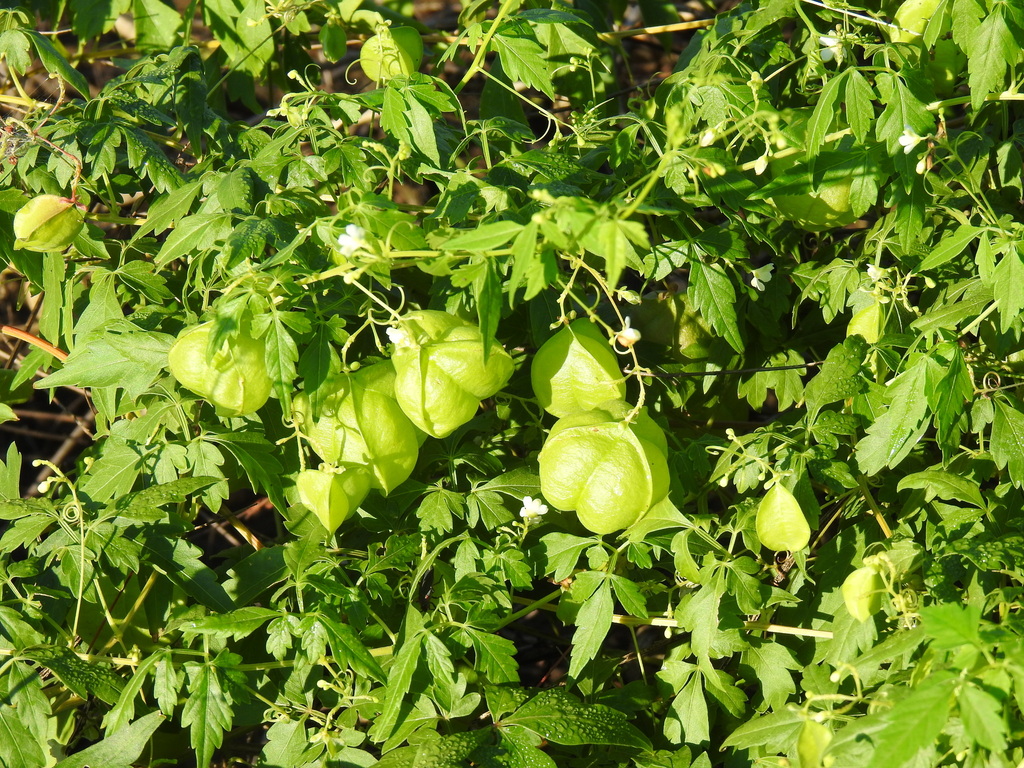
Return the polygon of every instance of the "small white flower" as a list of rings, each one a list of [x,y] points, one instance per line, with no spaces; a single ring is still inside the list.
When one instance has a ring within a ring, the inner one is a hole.
[[[631,317],[625,317],[623,328],[615,337],[615,341],[624,348],[630,348],[638,342],[641,338],[641,334],[638,329],[631,327]]]
[[[548,507],[542,503],[540,498],[535,499],[529,495],[523,498],[523,505],[519,515],[526,520],[530,521],[544,515],[548,512]]]
[[[699,143],[700,147],[707,147],[714,143],[715,139],[715,134],[713,130],[707,130],[701,137]]]
[[[397,347],[410,347],[415,346],[415,341],[412,335],[408,330],[398,327],[390,327],[386,329],[386,333],[390,341]]]
[[[919,143],[925,139],[918,135],[909,128],[906,128],[898,140],[899,144],[903,147],[905,154],[910,154]]]
[[[837,38],[829,36],[822,36],[818,38],[821,46],[819,53],[820,57],[823,62],[829,62],[833,60],[841,61],[843,52],[842,42]]]
[[[761,267],[752,271],[751,276],[751,284],[757,291],[764,291],[766,284],[771,281],[774,268],[773,263],[769,263]]]
[[[878,282],[885,278],[888,273],[887,269],[880,268],[874,265],[869,265],[867,268],[867,273],[870,279],[874,282]]]
[[[341,256],[346,257],[350,257],[358,251],[366,249],[368,245],[365,235],[364,229],[354,224],[349,224],[338,238],[336,246]]]

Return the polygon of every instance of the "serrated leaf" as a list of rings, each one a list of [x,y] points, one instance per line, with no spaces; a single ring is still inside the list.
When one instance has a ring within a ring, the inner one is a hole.
[[[877,748],[867,768],[898,768],[912,759],[920,749],[930,746],[946,724],[953,701],[952,693],[954,681],[947,679],[931,679],[914,689],[905,699],[898,701],[885,718],[886,726],[873,739]]]
[[[554,743],[568,746],[581,745],[612,745],[644,749],[650,749],[650,743],[642,733],[628,722],[624,714],[605,705],[584,703],[563,689],[548,689],[538,694],[511,715],[501,719],[502,727],[518,727],[525,728]]]
[[[890,401],[888,409],[867,429],[867,434],[856,446],[856,460],[862,472],[870,477],[886,467],[896,467],[914,447],[927,426],[928,403],[927,392],[927,358],[922,358],[918,363],[897,378],[891,385],[887,397]]]
[[[990,443],[990,451],[999,469],[1006,469],[1014,485],[1018,487],[1024,486],[1024,413],[1003,399],[994,400],[995,410]]]
[[[721,264],[708,264],[696,259],[691,260],[690,287],[688,294],[697,310],[718,334],[724,337],[735,351],[743,353],[744,347],[738,324],[736,312],[736,293],[733,285]]]
[[[124,681],[109,666],[96,662],[90,662],[80,658],[68,648],[64,647],[28,648],[22,651],[22,656],[32,660],[52,671],[69,689],[82,698],[88,698],[91,694],[111,705],[117,703]]]
[[[281,615],[280,611],[257,607],[245,607],[222,614],[211,615],[192,621],[184,622],[179,629],[186,634],[198,634],[224,638],[231,637],[237,641],[249,635],[267,621]]]
[[[148,744],[153,734],[166,718],[158,710],[136,720],[125,728],[108,733],[104,739],[60,761],[54,768],[88,768],[99,766],[131,765],[137,761]]]
[[[573,643],[569,673],[571,677],[578,678],[584,666],[596,657],[610,628],[614,608],[610,580],[604,577],[597,588],[583,604],[579,610],[575,619],[576,629],[573,635]]]
[[[1020,59],[1020,50],[1006,22],[1004,9],[1001,4],[995,4],[985,16],[972,41],[968,61],[969,85],[973,109],[978,110],[985,102],[987,96],[993,92],[1001,91],[1004,85],[1007,68],[1012,66]]]
[[[832,348],[819,371],[806,387],[804,395],[810,415],[809,420],[813,421],[818,411],[825,405],[851,397],[866,390],[866,383],[860,375],[867,348],[865,341],[859,336],[854,336],[845,340],[843,344]]]
[[[156,522],[167,519],[167,513],[159,508],[165,505],[185,503],[194,493],[209,487],[221,479],[214,477],[187,477],[149,487],[141,491],[124,496],[117,500],[116,508],[120,516],[142,522]]]
[[[901,480],[897,487],[898,491],[909,489],[924,489],[926,501],[930,501],[936,497],[944,499],[964,501],[984,510],[986,506],[978,485],[964,478],[942,470],[927,470],[908,475]]]
[[[755,718],[743,724],[730,734],[722,744],[723,748],[729,747],[742,750],[754,747],[762,747],[771,752],[784,752],[793,744],[804,722],[804,718],[796,711],[786,709],[764,716]]]
[[[220,668],[211,663],[202,664],[186,663],[185,667],[189,680],[189,694],[186,698],[181,716],[181,725],[190,727],[190,742],[196,754],[197,768],[207,768],[212,760],[214,751],[221,746],[225,732],[230,728],[233,716],[231,704],[220,679]]]
[[[993,297],[999,304],[1000,331],[1004,333],[1008,332],[1024,309],[1024,263],[1014,244],[1012,244],[996,266],[992,275]]]
[[[18,710],[13,706],[0,705],[0,760],[5,768],[36,768],[47,764],[47,759],[43,752],[42,745],[27,728]]]
[[[931,640],[931,646],[937,650],[952,650],[966,645],[981,646],[979,630],[981,611],[975,606],[964,606],[948,603],[921,608],[922,625],[924,632]]]
[[[320,621],[326,629],[329,642],[334,656],[341,662],[346,664],[358,675],[372,678],[383,683],[387,678],[378,663],[353,629],[342,622],[321,614]]]

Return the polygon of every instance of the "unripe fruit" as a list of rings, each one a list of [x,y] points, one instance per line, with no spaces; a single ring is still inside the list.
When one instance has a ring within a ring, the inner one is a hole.
[[[389,335],[396,344],[392,359],[396,370],[395,396],[403,411],[416,426],[431,436],[443,438],[473,418],[482,400],[495,394],[507,383],[514,370],[512,359],[499,343],[491,340],[486,364],[483,357],[483,339],[478,327],[446,313],[430,311],[410,312]]]
[[[809,543],[811,531],[798,502],[791,492],[780,482],[776,482],[761,500],[757,510],[755,522],[757,536],[763,546],[778,552],[802,550]]]
[[[334,392],[324,400],[319,418],[314,420],[310,400],[307,392],[300,392],[293,400],[294,414],[310,444],[320,457],[330,464],[362,464],[370,471],[370,486],[388,493],[408,478],[416,464],[419,444],[416,430],[394,398],[395,369],[389,360],[360,369],[353,373],[345,373],[322,385]]]
[[[870,344],[876,344],[882,335],[884,315],[882,305],[876,301],[867,307],[857,312],[851,319],[847,328],[847,338],[858,334]]]
[[[624,399],[626,391],[624,378],[618,367],[618,362],[604,335],[589,321],[580,319],[563,328],[540,347],[531,364],[531,381],[537,400],[546,411],[557,417],[562,417],[578,411],[592,410],[605,401]]]
[[[296,487],[299,499],[302,504],[315,513],[328,533],[332,533],[355,511],[365,498],[369,490],[370,482],[369,476],[361,467],[336,471],[324,470],[302,470],[296,478]]]
[[[823,724],[813,720],[806,720],[803,725],[797,741],[797,752],[800,762],[800,768],[821,768],[824,755],[833,737],[831,730]]]
[[[27,202],[15,215],[13,227],[15,236],[14,248],[42,252],[65,250],[84,227],[83,212],[69,199],[53,195],[40,195]]]
[[[844,581],[841,587],[841,593],[848,612],[857,620],[861,622],[865,621],[881,608],[884,589],[884,583],[880,575],[873,567],[862,567],[849,574]]]
[[[852,208],[851,193],[854,180],[852,176],[825,179],[815,191],[799,194],[777,194],[772,196],[771,201],[782,216],[802,228],[814,232],[846,226],[859,219],[859,214]],[[794,111],[793,120],[786,132],[791,143],[803,146],[810,111]],[[777,178],[803,161],[802,153],[772,161],[769,166],[772,176]]]
[[[906,0],[897,10],[894,16],[894,22],[898,28],[886,27],[890,38],[893,42],[904,43],[913,43],[921,40],[921,36],[925,31],[929,22],[940,4],[940,0]],[[949,18],[942,18],[943,29],[939,31],[941,37],[949,30]],[[949,17],[948,11],[944,16]]]
[[[416,29],[409,27],[383,27],[377,34],[365,41],[360,51],[360,65],[368,78],[376,83],[385,82],[396,76],[409,76],[418,70],[423,58],[423,43],[421,35]]]
[[[693,309],[685,292],[678,292],[665,297],[645,297],[638,307],[631,312],[632,323],[642,329],[644,341],[671,347],[673,356],[683,360],[696,360],[706,358],[710,353],[710,348],[713,338],[707,325],[699,313]]]
[[[611,401],[596,409],[566,416],[555,423],[539,455],[541,492],[544,498],[555,507],[564,511],[575,510],[582,525],[596,534],[610,533],[630,526],[668,494],[669,486],[666,439],[660,427],[643,411],[630,424],[623,420],[632,408],[625,401]]]
[[[180,384],[213,404],[218,414],[225,416],[239,416],[253,413],[265,404],[272,390],[272,382],[267,372],[265,343],[263,339],[254,339],[244,331],[228,337],[213,355],[209,355],[209,342],[214,329],[213,321],[186,329],[180,334],[169,353],[169,365],[171,372]]]

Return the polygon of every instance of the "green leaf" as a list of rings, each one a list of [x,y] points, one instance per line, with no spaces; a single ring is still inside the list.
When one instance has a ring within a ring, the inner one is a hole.
[[[868,476],[875,475],[885,467],[895,467],[907,456],[917,443],[927,426],[927,358],[921,358],[918,363],[902,374],[890,384],[887,398],[890,402],[888,409],[867,429],[867,436],[856,445],[856,458],[861,471]]]
[[[537,40],[534,32],[526,22],[513,19],[502,24],[492,40],[495,50],[500,57],[503,70],[510,79],[519,80],[534,88],[541,91],[550,98],[554,98],[553,86],[545,57],[545,52]]]
[[[779,710],[784,706],[790,695],[796,692],[796,687],[790,672],[803,668],[795,659],[789,649],[776,641],[758,640],[751,638],[751,646],[742,653],[741,661],[751,669],[751,675],[743,674],[747,679],[754,680],[761,686],[762,696],[767,706],[773,710]]]
[[[926,681],[916,688],[905,698],[897,702],[890,712],[885,715],[886,726],[873,738],[876,748],[871,761],[866,768],[899,768],[912,760],[919,750],[929,747],[938,736],[946,724],[953,701],[953,681],[942,676]]]
[[[563,689],[555,688],[543,691],[535,696],[511,715],[502,719],[501,725],[506,728],[517,727],[527,729],[554,743],[568,746],[581,745],[614,745],[642,749],[650,749],[650,743],[642,733],[628,722],[624,714],[605,705],[584,703]]]
[[[995,409],[990,446],[993,458],[1000,469],[1007,469],[1011,481],[1018,487],[1024,486],[1024,413],[1004,399],[994,399]]]
[[[221,681],[221,669],[213,663],[201,664],[190,662],[183,665],[188,677],[188,690],[181,716],[181,724],[190,728],[190,742],[196,754],[197,768],[208,768],[215,750],[221,746],[225,732],[230,728],[233,716],[231,703]]]
[[[1012,67],[1019,61],[1021,52],[1007,23],[1004,10],[1001,4],[995,4],[986,14],[971,43],[968,60],[969,80],[972,108],[978,111],[984,103],[988,94],[1003,90],[1007,68]]]
[[[445,736],[433,735],[414,746],[399,748],[388,753],[378,762],[374,763],[374,768],[463,768],[474,751],[486,741],[488,734],[484,729]]]
[[[931,271],[945,264],[961,254],[968,245],[979,237],[983,229],[966,224],[961,224],[957,229],[943,238],[932,251],[918,266],[918,272]]]
[[[42,744],[27,728],[22,714],[14,707],[0,704],[0,756],[0,764],[5,768],[36,768],[47,764],[47,758],[44,754]]]
[[[237,641],[249,635],[270,619],[280,616],[282,612],[266,608],[254,607],[245,607],[223,614],[211,615],[192,621],[187,621],[180,626],[180,630],[186,634],[198,634],[224,638],[230,637]]]
[[[573,535],[557,532],[544,535],[536,549],[537,559],[541,561],[544,573],[551,574],[554,581],[562,581],[570,576],[575,568],[582,552],[594,544],[594,540]]]
[[[52,671],[55,676],[75,694],[84,699],[92,695],[111,705],[117,702],[124,683],[123,679],[106,665],[81,659],[67,647],[26,648],[22,652],[22,656],[32,660]]]
[[[497,249],[507,244],[523,230],[523,225],[513,221],[497,221],[483,224],[469,231],[462,232],[443,243],[443,251],[465,251],[477,253]]]
[[[959,690],[957,699],[960,716],[967,733],[979,746],[996,754],[1004,754],[1007,746],[1006,735],[1007,726],[1003,714],[1003,704],[984,689],[968,683]]]
[[[964,501],[984,510],[986,506],[978,484],[951,473],[940,470],[927,470],[905,476],[898,484],[897,491],[908,489],[922,489],[926,491],[925,497],[926,501],[930,501],[934,498],[938,497],[942,499]]]
[[[578,678],[585,665],[596,657],[610,628],[614,607],[610,580],[595,572],[587,572],[579,575],[573,587],[575,592],[578,584],[585,592],[590,588],[588,576],[601,577],[599,583],[580,608],[575,619],[576,629],[573,636],[573,643],[569,673],[570,677]]]
[[[877,76],[878,91],[885,108],[878,118],[876,125],[876,134],[879,140],[884,141],[890,155],[903,154],[903,149],[898,140],[907,129],[918,135],[927,135],[932,132],[935,120],[924,104],[917,99],[899,76],[884,71]]]
[[[852,397],[866,390],[866,381],[860,376],[867,348],[866,342],[858,335],[846,339],[843,344],[832,348],[816,376],[807,385],[804,392],[809,414],[808,420],[813,422],[822,406]]]
[[[120,516],[141,522],[159,522],[167,519],[167,513],[158,508],[170,504],[182,504],[198,491],[205,489],[221,479],[214,477],[187,477],[149,487],[141,491],[123,496],[117,500],[116,508]]]
[[[743,352],[744,346],[738,326],[736,310],[736,295],[734,287],[721,264],[708,264],[696,259],[690,261],[691,269],[690,276],[691,284],[688,294],[698,311],[717,333],[724,337],[733,349],[738,352]]]
[[[165,718],[158,710],[136,720],[126,727],[112,732],[99,742],[60,761],[54,768],[90,768],[94,766],[127,766],[135,763],[140,757],[157,728],[164,722]]]
[[[755,747],[761,747],[774,753],[787,751],[794,742],[805,721],[799,712],[787,709],[760,717],[756,717],[741,725],[727,737],[721,746],[743,750]]]
[[[992,276],[993,282],[993,296],[999,307],[1000,331],[1005,334],[1018,319],[1024,307],[1024,261],[1012,242],[1007,252],[996,266]]]
[[[168,352],[175,339],[171,335],[139,332],[128,321],[117,321],[100,332],[79,340],[60,370],[37,382],[37,388],[50,388],[60,386],[96,387],[123,387],[130,398],[135,399],[145,392],[167,366]]]
[[[975,606],[963,606],[950,603],[924,607],[920,610],[924,633],[931,639],[931,647],[937,650],[952,650],[967,645],[980,647],[981,643],[979,629],[981,610]]]
[[[85,77],[70,65],[66,58],[62,55],[46,37],[33,30],[22,30],[30,39],[40,60],[48,72],[54,73],[88,99],[91,93],[88,83]]]
[[[514,658],[518,650],[515,644],[507,638],[473,629],[469,632],[476,654],[476,668],[485,675],[490,682],[496,684],[515,683],[519,682],[518,665]]]
[[[162,571],[191,597],[207,607],[219,613],[228,613],[235,607],[231,599],[217,580],[216,574],[200,560],[201,550],[194,545],[184,540],[167,538],[166,531],[154,531],[143,538],[143,546],[146,559]]]
[[[346,624],[320,613],[319,620],[327,630],[328,639],[334,656],[337,660],[345,664],[360,676],[369,677],[383,683],[387,678],[380,666],[354,630]]]

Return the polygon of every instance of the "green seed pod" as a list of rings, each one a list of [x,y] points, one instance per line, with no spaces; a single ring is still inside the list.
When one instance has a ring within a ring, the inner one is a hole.
[[[806,720],[803,725],[797,741],[797,752],[800,762],[800,768],[821,768],[823,758],[833,737],[831,730],[823,724],[813,720]]]
[[[624,401],[610,401],[593,410],[580,412],[559,419],[552,428],[539,456],[541,492],[544,498],[555,507],[564,511],[575,510],[582,525],[596,534],[610,533],[630,526],[668,494],[669,486],[666,439],[661,429],[643,410],[633,422],[627,423],[623,420],[632,407]]]
[[[536,353],[531,366],[531,381],[537,400],[546,411],[557,417],[562,417],[578,411],[592,410],[605,401],[624,399],[626,392],[626,386],[615,355],[602,333],[589,321],[580,319],[565,327],[544,343]]]
[[[300,392],[293,400],[294,414],[314,450],[326,463],[364,464],[371,474],[370,485],[387,494],[409,477],[417,461],[419,444],[417,430],[393,397],[395,372],[390,360],[335,377],[322,386],[332,393],[324,400],[319,418],[314,419],[308,393]]]
[[[867,307],[857,312],[851,319],[847,328],[847,337],[858,335],[862,336],[869,344],[875,344],[882,337],[884,316],[882,305],[876,301]]]
[[[296,476],[296,487],[300,502],[315,513],[328,532],[333,533],[355,511],[365,498],[369,490],[370,482],[369,476],[361,467],[336,471],[324,470],[303,470]]]
[[[882,608],[882,596],[885,588],[883,580],[877,571],[870,567],[862,567],[851,572],[844,581],[841,587],[841,593],[848,612],[859,622],[864,622]]]
[[[360,51],[360,65],[368,78],[376,83],[386,82],[396,76],[409,76],[418,70],[423,58],[423,41],[419,31],[410,27],[382,27],[377,34],[366,40]]]
[[[43,252],[63,250],[68,247],[84,226],[83,212],[69,199],[53,195],[41,195],[32,199],[19,209],[14,219],[15,248]]]
[[[396,373],[395,396],[402,409],[414,424],[429,435],[442,439],[474,417],[481,400],[496,394],[507,383],[514,369],[511,357],[497,342],[492,341],[486,363],[483,357],[483,341],[479,328],[446,313],[417,312],[403,319],[397,329],[390,329],[389,335],[395,343],[393,361]]]
[[[169,368],[180,384],[213,404],[218,414],[225,416],[240,416],[255,412],[265,404],[272,390],[272,382],[267,372],[265,343],[263,339],[253,339],[244,330],[225,340],[216,354],[209,355],[209,342],[214,329],[213,321],[186,329],[180,334],[169,353]]]
[[[776,482],[761,500],[757,510],[755,523],[757,535],[762,545],[777,552],[801,550],[808,545],[811,531],[798,502],[791,492],[780,482]]]

